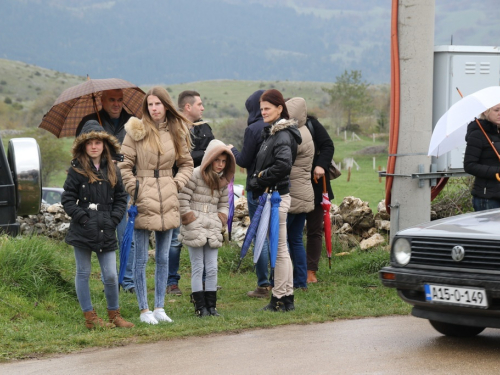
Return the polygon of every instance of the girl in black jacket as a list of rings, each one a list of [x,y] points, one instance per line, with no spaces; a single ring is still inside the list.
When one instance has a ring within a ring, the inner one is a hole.
[[[468,125],[466,137],[467,144],[464,157],[464,171],[476,177],[472,191],[472,202],[475,211],[479,211],[496,208],[500,208],[500,183],[496,177],[500,172],[500,162],[494,151],[476,121],[473,121]],[[479,122],[497,150],[500,153],[500,103],[481,114]]]
[[[127,196],[122,183],[119,170],[115,165],[112,159],[112,152],[119,153],[120,145],[117,139],[103,130],[98,121],[90,120],[83,127],[81,134],[75,139],[72,150],[73,158],[64,186],[64,191],[62,195],[62,203],[66,212],[72,219],[68,233],[66,237],[66,242],[74,247],[76,266],[75,286],[78,299],[86,320],[86,328],[91,329],[98,327],[134,327],[132,323],[125,321],[120,315],[118,299],[118,280],[116,266],[116,255],[117,243],[115,231],[124,214],[126,208]],[[102,319],[98,317],[92,305],[90,296],[89,279],[91,268],[91,252],[96,252],[103,276],[104,288],[108,309],[109,323],[104,323]]]

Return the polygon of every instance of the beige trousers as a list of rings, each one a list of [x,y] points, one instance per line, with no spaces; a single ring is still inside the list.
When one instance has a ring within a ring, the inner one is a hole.
[[[277,258],[274,273],[274,286],[271,293],[277,298],[281,298],[289,295],[293,295],[293,268],[287,245],[287,228],[286,221],[291,202],[291,198],[289,194],[281,195],[282,202],[281,200],[279,211],[279,236]]]

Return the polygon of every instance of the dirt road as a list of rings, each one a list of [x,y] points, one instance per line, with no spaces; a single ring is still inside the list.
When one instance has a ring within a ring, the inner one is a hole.
[[[22,361],[0,365],[0,374],[48,374],[52,375],[127,374],[253,374],[446,374],[500,374],[500,330],[487,329],[478,337],[471,339],[460,339],[445,337],[434,331],[427,321],[408,316],[398,316],[355,320],[347,320],[321,324],[297,326],[285,326],[272,329],[247,331],[237,334],[179,339],[157,343],[96,350],[39,360]]]

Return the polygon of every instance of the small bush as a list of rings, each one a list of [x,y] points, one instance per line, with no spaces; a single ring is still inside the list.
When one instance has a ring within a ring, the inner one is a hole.
[[[432,203],[431,209],[437,214],[431,218],[436,219],[444,218],[473,211],[471,191],[473,184],[474,178],[470,176],[466,177],[458,178],[450,178],[445,187]]]
[[[7,97],[4,99],[4,103],[7,104],[12,104],[12,99],[9,97]]]

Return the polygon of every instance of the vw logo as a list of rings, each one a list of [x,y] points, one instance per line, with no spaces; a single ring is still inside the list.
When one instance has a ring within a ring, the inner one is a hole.
[[[451,252],[451,256],[454,261],[459,262],[463,260],[465,255],[465,249],[461,246],[454,246]]]

